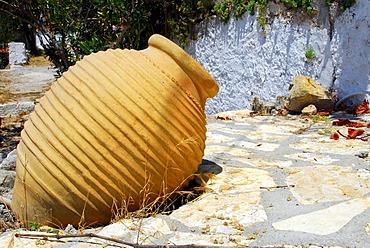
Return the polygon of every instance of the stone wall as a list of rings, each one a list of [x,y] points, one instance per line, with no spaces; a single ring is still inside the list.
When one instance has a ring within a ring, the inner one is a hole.
[[[370,4],[370,0],[358,0],[357,4],[343,13],[333,21],[337,12],[325,6],[324,1],[320,0],[317,4],[318,14],[313,18],[297,10],[287,10],[283,5],[269,4],[270,17],[264,33],[257,21],[257,15],[245,14],[241,20],[236,20],[232,18],[228,24],[224,24],[217,18],[210,19],[199,26],[198,40],[191,43],[186,50],[207,69],[220,85],[220,92],[216,97],[208,101],[206,110],[207,114],[230,110],[249,108],[253,98],[257,96],[264,102],[274,102],[277,97],[287,95],[289,86],[293,78],[299,74],[308,75],[324,86],[336,90],[339,98],[356,91],[365,91],[369,89],[370,73],[369,58],[370,24],[368,12]],[[310,47],[315,51],[316,57],[312,59],[306,58],[305,53]]]

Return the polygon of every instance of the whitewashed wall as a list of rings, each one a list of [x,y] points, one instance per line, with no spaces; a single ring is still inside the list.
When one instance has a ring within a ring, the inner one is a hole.
[[[335,68],[334,88],[335,88],[339,99],[353,93],[366,93],[365,98],[370,99],[370,16],[370,0],[358,0],[357,4],[337,18],[335,24],[335,28],[331,47]]]
[[[25,64],[28,60],[28,58],[26,54],[26,50],[25,45],[23,42],[11,42],[8,44],[9,50],[9,63],[11,67],[12,67]]]
[[[278,96],[287,95],[289,84],[295,76],[301,74],[310,76],[327,88],[335,88],[338,92],[339,97],[357,91],[368,90],[370,79],[369,55],[370,23],[369,19],[370,7],[370,0],[358,0],[357,4],[336,19],[334,27],[333,38],[329,22],[328,8],[321,7],[319,16],[313,19],[305,17],[300,13],[285,12],[280,5],[270,4],[271,18],[264,34],[256,20],[257,15],[253,16],[245,14],[241,20],[231,19],[229,23],[225,25],[219,19],[212,19],[203,24],[199,28],[198,40],[191,43],[186,50],[207,69],[220,85],[220,93],[214,98],[207,101],[206,113],[211,114],[223,111],[250,108],[250,104],[256,95],[264,102],[274,102]],[[311,60],[305,57],[305,49],[312,46],[316,53],[316,58]]]

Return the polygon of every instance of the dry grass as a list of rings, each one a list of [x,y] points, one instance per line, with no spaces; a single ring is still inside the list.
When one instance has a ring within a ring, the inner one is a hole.
[[[195,199],[205,192],[206,188],[206,184],[209,178],[214,175],[209,175],[205,173],[199,174],[193,174],[185,178],[172,192],[168,193],[167,180],[168,182],[168,173],[170,169],[168,163],[162,179],[162,184],[160,188],[160,192],[157,194],[152,191],[151,173],[147,170],[147,166],[145,163],[145,184],[139,195],[143,196],[140,202],[140,207],[137,211],[131,212],[128,211],[130,204],[132,204],[132,197],[128,197],[122,196],[122,202],[113,201],[112,209],[112,223],[116,222],[122,219],[131,218],[142,218],[154,216],[160,213],[164,214],[168,214],[177,209],[181,206]],[[175,149],[181,149],[181,146],[185,146],[191,143],[198,143],[198,137],[190,137],[183,140],[175,146]],[[168,145],[168,151],[169,157],[171,157],[172,149]],[[178,167],[176,170],[180,170]]]
[[[28,62],[25,66],[35,67],[46,66],[52,66],[53,64],[49,61],[47,57],[41,56],[33,56],[31,57],[30,57]]]
[[[127,202],[126,197],[122,197],[122,201],[119,205],[117,201],[113,201],[112,212],[113,217],[111,223],[114,223],[122,219],[140,218],[144,218],[154,216],[160,213],[163,214],[168,214],[198,197],[206,191],[205,183],[204,179],[197,179],[199,178],[203,178],[199,175],[194,174],[185,179],[184,183],[188,182],[186,187],[180,189],[181,185],[170,193],[164,193],[158,196],[152,201],[152,194],[148,187],[151,183],[147,183],[144,187],[142,191],[143,198],[141,201],[141,207],[137,210],[132,212],[128,211],[130,204],[132,204],[132,198],[129,197]],[[199,184],[199,182],[203,182],[205,184]]]
[[[163,214],[168,214],[198,197],[206,191],[206,186],[208,179],[214,176],[214,174],[207,173],[195,174],[189,176],[184,179],[182,183],[170,193],[167,193],[167,181],[168,177],[167,173],[164,173],[161,188],[159,193],[153,193],[152,187],[151,176],[150,172],[145,167],[145,184],[140,193],[141,197],[139,210],[133,211],[129,211],[131,205],[134,205],[134,199],[130,196],[127,197],[123,192],[120,199],[113,199],[111,209],[111,223],[117,222],[123,219],[131,219],[135,218],[139,220],[148,217],[154,216],[160,213]],[[75,227],[80,234],[85,230],[94,226],[94,223],[87,224],[85,216],[85,209],[88,202],[89,194],[87,194],[85,198],[84,208],[81,213],[79,222],[77,227]],[[50,223],[51,226],[59,227],[59,229],[64,230],[63,225],[54,219],[54,223]],[[182,144],[189,142],[196,142],[196,139],[183,141]],[[40,226],[36,219],[32,223]],[[29,228],[24,222],[23,227]],[[26,158],[25,167],[28,165]],[[25,220],[29,220],[28,216],[26,216]]]

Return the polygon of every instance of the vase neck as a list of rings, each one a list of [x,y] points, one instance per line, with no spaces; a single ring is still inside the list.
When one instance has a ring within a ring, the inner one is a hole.
[[[143,53],[152,59],[165,70],[169,68],[176,68],[176,70],[171,69],[171,75],[177,80],[181,79],[179,82],[183,88],[193,95],[194,99],[198,99],[203,111],[204,109],[207,98],[215,96],[219,89],[218,85],[211,75],[194,59],[180,47],[168,39],[155,33],[148,41],[149,46],[148,49],[143,50]],[[172,59],[165,59],[167,55]],[[172,74],[173,72],[177,75]]]

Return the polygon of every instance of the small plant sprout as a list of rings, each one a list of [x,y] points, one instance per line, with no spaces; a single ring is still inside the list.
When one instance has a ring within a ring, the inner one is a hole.
[[[315,116],[311,116],[312,121],[315,123],[322,122],[330,120],[330,118],[331,117],[327,116],[313,115]]]
[[[306,47],[305,50],[305,57],[308,59],[312,59],[316,58],[316,54],[314,49],[313,46],[308,46],[310,47]]]
[[[40,229],[41,225],[40,226],[39,221],[38,223],[35,217],[32,223],[31,221],[29,224],[29,230],[32,231],[38,231]]]

